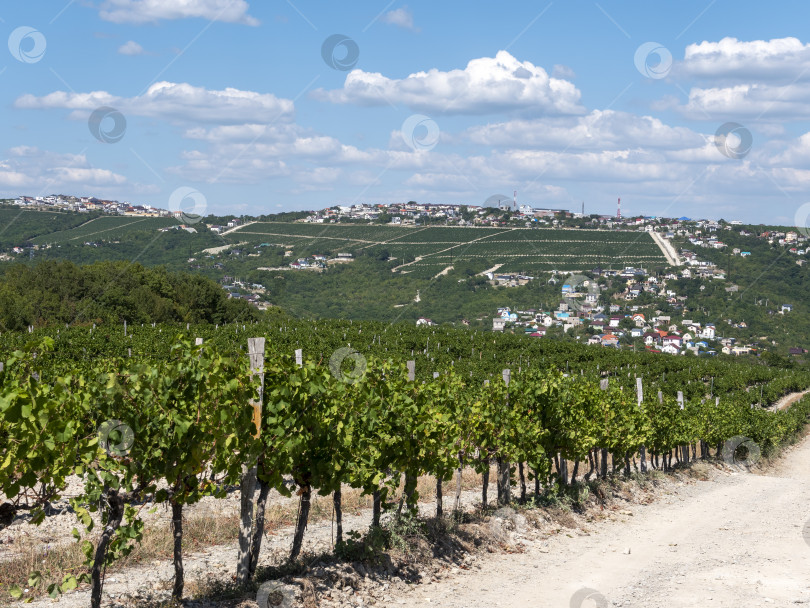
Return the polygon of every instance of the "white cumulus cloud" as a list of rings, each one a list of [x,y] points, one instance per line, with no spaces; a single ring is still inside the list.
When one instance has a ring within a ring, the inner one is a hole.
[[[28,194],[36,194],[44,190],[49,192],[62,190],[107,192],[109,189],[129,183],[126,177],[109,170],[92,166],[84,154],[63,154],[40,149],[34,146],[17,146],[7,150],[8,158],[0,161],[0,186],[6,194],[13,195]]]
[[[414,29],[413,15],[406,5],[405,7],[400,8],[389,11],[381,17],[381,21],[385,23],[398,26],[407,29]]]
[[[676,65],[676,73],[689,77],[725,81],[751,82],[756,81],[782,81],[799,77],[804,71],[804,79],[810,80],[810,44],[805,44],[793,37],[779,39],[743,41],[731,37],[727,37],[715,42],[706,41],[686,46],[684,60]]]
[[[554,117],[525,120],[518,120],[480,125],[470,128],[465,135],[475,143],[504,148],[533,148],[585,150],[598,150],[640,148],[678,148],[704,145],[705,140],[701,135],[685,127],[674,127],[663,123],[660,119],[649,116],[642,116],[611,110],[594,110],[585,116],[571,117]]]
[[[776,119],[785,120],[805,120],[810,117],[810,83],[798,83],[781,86],[777,86],[764,83],[747,83],[724,87],[702,88],[695,87],[690,90],[687,103],[677,107],[680,112],[690,118],[700,120],[720,120],[730,116],[737,121],[746,119],[771,121]]]
[[[656,106],[660,109],[671,107],[690,118],[698,120],[745,120],[766,121],[803,120],[810,117],[810,45],[792,37],[767,40],[742,41],[728,36],[718,41],[706,41],[686,46],[683,61],[678,62],[673,69],[673,74],[680,78],[696,80],[698,85],[690,88],[686,104],[671,100],[659,102]]]
[[[119,97],[105,91],[97,91],[86,93],[72,93],[57,91],[41,97],[28,94],[19,97],[15,102],[15,107],[23,109],[47,109],[60,108],[74,110],[74,118],[86,118],[88,113],[102,106],[111,106],[126,115],[145,116],[181,121],[193,121],[216,124],[291,122],[294,117],[294,105],[292,100],[278,98],[272,94],[228,88],[223,90],[212,90],[183,83],[159,82],[154,84],[142,95],[129,98]]]
[[[118,53],[121,54],[130,56],[139,55],[145,54],[143,47],[135,41],[130,40],[118,48]]]
[[[247,14],[250,5],[244,0],[104,0],[100,6],[99,13],[102,19],[116,23],[131,23],[138,24],[188,18],[196,18],[255,26],[259,24],[258,20]]]
[[[580,105],[581,92],[569,81],[550,77],[544,69],[527,61],[521,62],[506,51],[499,51],[494,58],[485,57],[471,60],[463,70],[440,71],[436,69],[414,73],[402,79],[390,79],[381,74],[354,70],[347,75],[343,88],[329,91],[320,89],[312,93],[315,98],[335,103],[347,103],[370,106],[403,103],[414,110],[434,114],[479,114],[514,111],[538,115],[583,114],[585,109]]]

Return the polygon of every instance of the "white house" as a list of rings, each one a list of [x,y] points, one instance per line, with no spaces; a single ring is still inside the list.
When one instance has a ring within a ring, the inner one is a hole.
[[[553,326],[554,320],[549,314],[543,313],[536,318],[543,326],[548,327]]]

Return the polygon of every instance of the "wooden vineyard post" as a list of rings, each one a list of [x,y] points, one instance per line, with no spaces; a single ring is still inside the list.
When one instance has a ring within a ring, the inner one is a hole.
[[[684,397],[682,391],[677,391],[677,401],[681,410],[685,409],[684,408]],[[679,446],[676,449],[676,456],[678,455],[677,453],[680,449],[680,454],[683,455],[686,451],[683,446]]]
[[[240,526],[238,544],[237,583],[243,585],[248,582],[250,574],[251,540],[253,536],[253,499],[255,490],[257,469],[254,463],[251,467],[244,463],[240,489],[241,500],[240,509]],[[259,400],[250,404],[253,408],[254,437],[259,438],[261,426],[261,400],[263,389],[263,370],[265,346],[265,337],[248,339],[248,349],[250,362],[251,378],[257,373],[261,375],[262,383]]]
[[[459,512],[461,507],[460,503],[461,499],[462,485],[463,461],[463,454],[459,452],[459,467],[456,473],[456,489],[454,501],[454,511]]]
[[[638,407],[641,408],[643,401],[643,383],[641,377],[636,377],[637,389],[637,399]],[[640,464],[642,473],[647,473],[646,452],[646,447],[642,445],[639,450]]]
[[[437,477],[436,484],[436,517],[439,518],[443,517],[443,482],[441,477]],[[433,379],[437,379],[440,374],[434,371],[433,374]]]
[[[601,467],[600,474],[603,479],[607,478],[608,471],[607,467],[608,455],[608,448],[601,448]],[[600,390],[607,391],[609,387],[609,378],[605,378],[600,381]]]
[[[270,486],[258,478],[258,469],[264,467],[263,453],[260,457],[255,468],[257,475],[256,486],[259,492],[255,507],[255,521],[252,527],[252,537],[249,543],[249,554],[248,581],[253,579],[258,563],[264,531],[265,512]],[[254,409],[254,425],[256,429],[256,439],[261,436],[261,421],[263,405],[264,383],[264,362],[265,338],[253,338],[261,342],[255,343],[251,350],[249,341],[249,354],[251,354],[251,382],[255,375],[259,375],[258,399],[253,403]]]
[[[253,420],[255,428],[254,437],[259,438],[261,429],[261,419],[264,384],[264,369],[265,337],[248,339],[248,344],[250,361],[251,381],[257,373],[260,377],[259,399],[251,403],[253,407]]]
[[[441,477],[438,477],[436,483],[436,518],[439,519],[443,517],[443,486]]]
[[[405,475],[405,486],[403,489],[403,495],[400,502],[397,514],[399,517],[403,504],[406,504],[409,509],[412,507],[412,493],[408,491],[411,485],[415,485],[416,481],[407,472]],[[407,378],[409,382],[415,382],[415,360],[409,360],[406,362],[407,370]]]
[[[499,455],[496,460],[497,464],[497,482],[498,504],[502,506],[509,505],[511,501],[510,472],[510,462],[502,457],[504,456]],[[503,380],[507,388],[505,407],[509,409],[509,400],[508,389],[511,373],[510,369],[503,369],[502,374]]]

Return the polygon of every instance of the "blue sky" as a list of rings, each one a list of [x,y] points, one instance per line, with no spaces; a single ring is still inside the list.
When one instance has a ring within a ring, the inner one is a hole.
[[[538,206],[613,213],[620,195],[624,214],[707,217],[782,224],[803,223],[810,186],[810,41],[807,2],[786,1],[775,4],[718,0],[647,3],[569,1],[508,3],[394,1],[354,3],[236,0],[78,0],[71,2],[14,3],[0,8],[0,24],[9,45],[0,55],[3,116],[0,155],[0,196],[61,193],[104,197],[161,207],[178,206],[177,188],[196,189],[209,213],[256,213],[319,208],[333,204],[398,201],[483,203],[491,194],[518,192],[518,201]]]

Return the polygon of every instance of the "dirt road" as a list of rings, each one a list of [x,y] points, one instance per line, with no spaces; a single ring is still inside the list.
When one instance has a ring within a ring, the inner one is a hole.
[[[670,265],[676,266],[680,266],[682,263],[675,249],[672,245],[670,241],[663,237],[658,233],[653,231],[650,234],[655,243],[658,245]]]
[[[426,605],[471,608],[499,606],[520,607],[586,608],[616,606],[651,608],[793,606],[810,603],[810,548],[804,537],[810,536],[810,439],[806,438],[766,474],[720,473],[712,481],[683,485],[675,492],[647,506],[634,506],[624,522],[602,522],[592,528],[589,535],[561,535],[528,544],[526,552],[518,555],[492,555],[480,571],[455,575],[397,598],[394,604],[422,608]]]
[[[377,606],[480,608],[498,606],[520,608],[607,608],[614,605],[635,608],[740,607],[810,605],[810,435],[785,453],[776,464],[762,474],[700,464],[710,479],[698,482],[686,475],[675,475],[657,489],[655,501],[633,499],[625,504],[621,498],[596,517],[606,519],[567,528],[552,523],[541,532],[528,526],[518,537],[523,553],[479,553],[469,565],[472,569],[444,568],[441,577],[423,577],[419,584],[393,584],[378,595]],[[135,606],[153,590],[169,590],[173,574],[169,558],[110,574],[104,591],[108,598],[135,598]],[[231,577],[236,560],[236,546],[228,543],[185,555],[187,581],[202,580],[213,575]],[[289,551],[291,530],[284,529],[266,538],[261,564],[278,564]],[[304,547],[315,554],[332,546],[332,532],[329,520],[312,523]],[[63,596],[56,604],[62,608],[78,608],[88,605],[88,591],[82,590]],[[346,514],[345,529],[363,531],[368,527],[369,513]],[[321,606],[360,607],[363,596],[359,595]],[[464,492],[461,502],[469,508],[479,497],[478,490]],[[420,505],[425,516],[433,510],[432,502]],[[55,605],[52,600],[38,600],[34,605]]]
[[[771,406],[773,410],[782,410],[787,408],[795,403],[810,392],[810,389],[800,392],[791,393],[781,398],[781,399]]]

